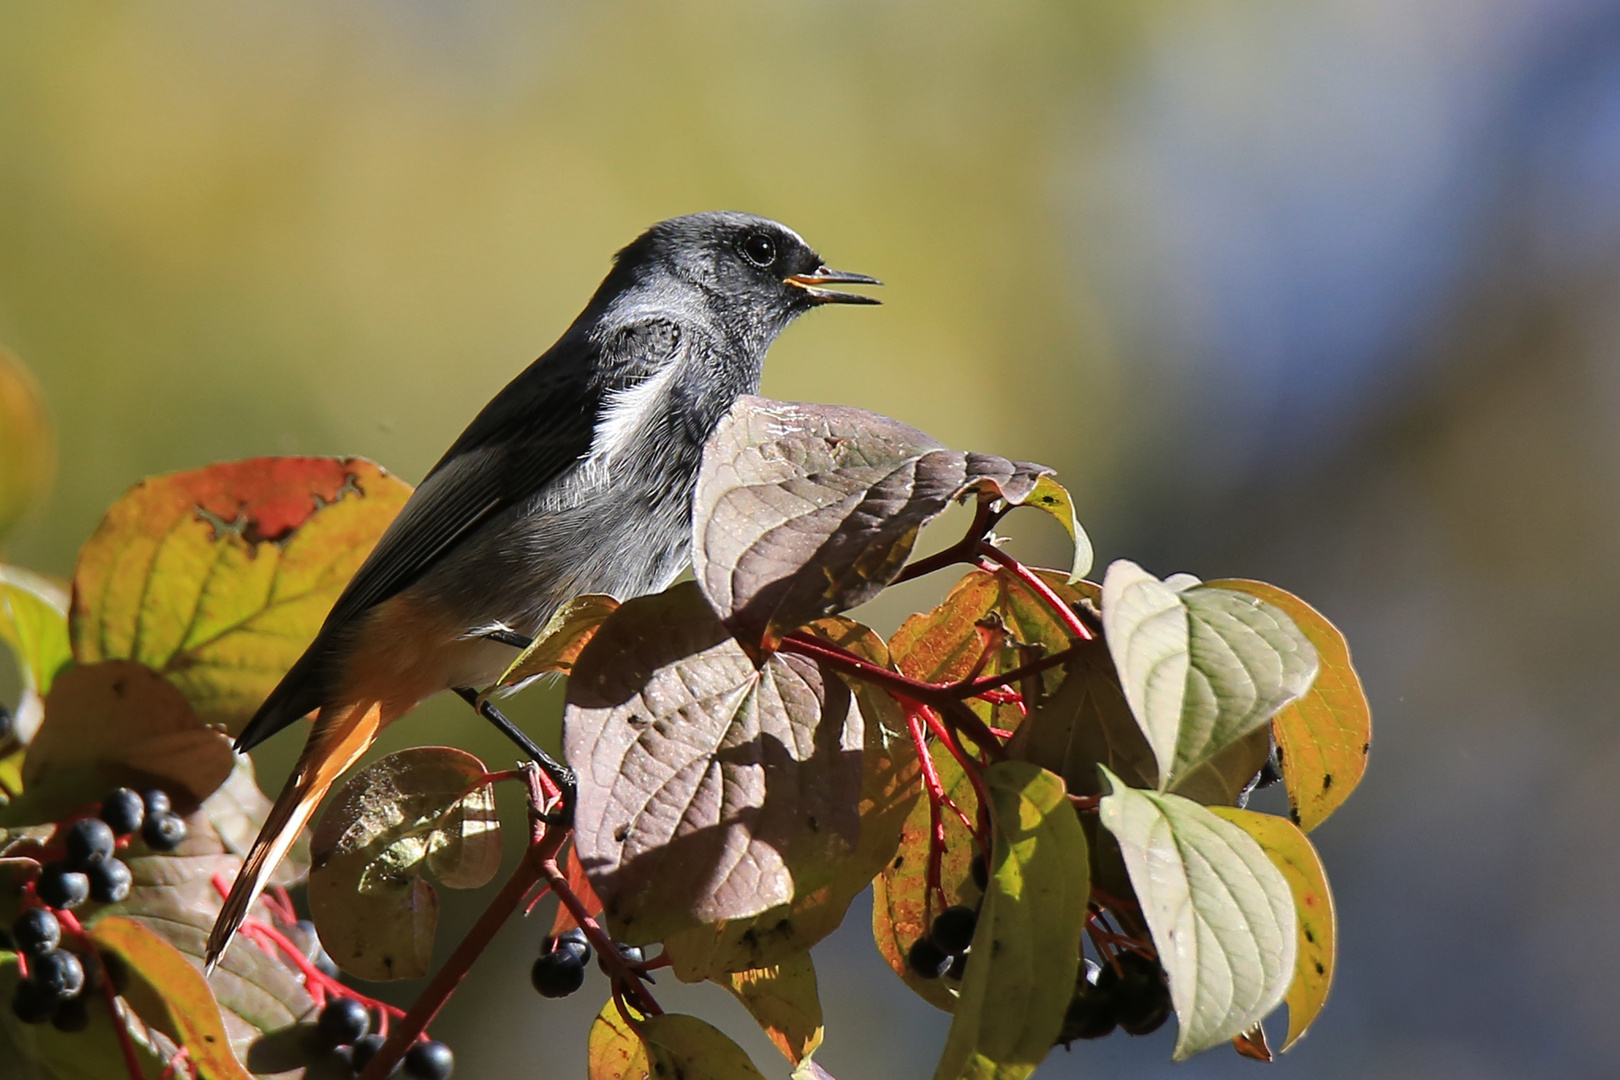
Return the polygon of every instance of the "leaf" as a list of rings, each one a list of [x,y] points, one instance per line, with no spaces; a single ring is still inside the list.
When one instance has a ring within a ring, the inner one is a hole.
[[[677,977],[688,983],[770,966],[810,948],[840,926],[851,902],[895,856],[903,823],[921,793],[919,764],[910,737],[889,734],[904,729],[904,716],[888,693],[862,680],[846,679],[856,696],[863,719],[864,741],[858,847],[850,857],[839,861],[831,882],[818,888],[800,891],[791,904],[781,905],[749,919],[723,921],[674,934],[665,941],[665,952]],[[881,667],[890,667],[886,647],[873,630],[840,616],[812,623],[806,630]]]
[[[1284,818],[1225,807],[1212,809],[1217,815],[1236,824],[1256,840],[1286,880],[1291,891],[1298,920],[1297,960],[1286,998],[1289,1015],[1289,1030],[1280,1050],[1285,1052],[1304,1035],[1325,1004],[1334,973],[1336,954],[1336,915],[1332,895],[1318,854],[1301,829]]]
[[[130,977],[123,994],[143,1020],[185,1047],[201,1076],[213,1080],[253,1080],[233,1054],[217,1002],[205,978],[173,946],[138,922],[125,917],[109,917],[98,920],[88,933],[98,950],[120,957]]]
[[[1202,584],[1178,591],[1130,562],[1119,560],[1110,566],[1102,591],[1104,631],[1127,698],[1159,764],[1159,789],[1172,788],[1178,780],[1269,721],[1276,712],[1309,689],[1318,667],[1314,648],[1285,612],[1253,596]]]
[[[946,449],[924,432],[876,414],[847,407],[785,403],[746,395],[738,400],[707,442],[694,497],[693,568],[697,582],[726,625],[752,653],[772,649],[784,634],[813,620],[857,605],[877,595],[900,571],[922,526],[967,492],[981,490],[1017,503],[1029,496],[1046,467]]]
[[[26,367],[10,352],[0,348],[0,538],[10,530],[50,487],[55,471],[55,450],[50,421],[39,387]]]
[[[109,659],[136,659],[171,679],[206,721],[224,723],[234,735],[311,641],[339,593],[411,493],[408,485],[361,458],[254,458],[146,479],[115,503],[80,553],[75,575],[71,624],[75,655],[82,664]]]
[[[1003,646],[993,652],[979,674],[995,676],[1044,655],[1059,652],[1072,644],[1065,627],[1040,598],[1006,569],[969,571],[933,610],[908,617],[888,642],[897,669],[911,678],[934,683],[956,682],[970,675],[985,646],[979,624],[987,622],[1006,630]],[[1005,731],[1019,727],[1022,715],[1014,705],[993,706],[976,700],[969,703],[980,716]],[[1037,571],[1063,600],[1077,604],[1084,594],[1064,583],[1061,573]],[[1053,692],[1063,680],[1063,672],[1053,668],[1040,677],[1045,692]],[[1025,656],[1019,645],[1026,647],[1029,655]]]
[[[114,1017],[105,997],[100,992],[87,998],[90,1021],[85,1030],[62,1033],[49,1024],[33,1025],[22,1023],[9,1007],[19,980],[15,953],[0,951],[0,1016],[0,1075],[31,1080],[114,1080],[129,1075],[114,1026]],[[135,1041],[137,1060],[146,1076],[157,1077],[164,1064],[139,1037]],[[138,1020],[130,1026],[140,1028]]]
[[[310,910],[328,953],[342,969],[357,977],[377,981],[425,976],[429,972],[438,911],[437,893],[422,875],[429,872],[450,888],[476,888],[488,882],[500,866],[501,844],[493,790],[482,762],[471,754],[449,747],[416,747],[391,754],[353,775],[326,809],[311,839]]]
[[[1131,789],[1105,773],[1112,791],[1100,803],[1100,822],[1117,838],[1168,980],[1180,1027],[1174,1057],[1179,1061],[1248,1030],[1281,1003],[1293,973],[1296,953],[1296,919],[1290,886],[1259,845],[1245,830],[1181,796]]]
[[[1087,844],[1061,778],[1029,763],[1008,761],[989,766],[983,774],[992,804],[993,855],[989,863],[990,881],[980,913],[953,1022],[934,1080],[973,1078],[1023,1080],[1047,1056],[1058,1034],[1076,982],[1089,891]]]
[[[219,886],[228,887],[240,867],[243,854],[267,815],[271,804],[255,784],[250,760],[242,756],[228,781],[187,817],[188,837],[171,853],[154,852],[136,842],[122,856],[132,872],[131,894],[125,901],[79,914],[88,927],[104,918],[122,916],[136,920],[174,946],[200,969],[208,936],[222,903]],[[315,1016],[315,1005],[303,987],[302,976],[280,956],[269,952],[240,936],[208,980],[223,1012],[226,1030],[238,1059],[255,1063],[269,1056],[275,1067],[255,1067],[254,1072],[279,1073],[311,1062],[311,1051],[300,1043],[287,1048],[263,1037]],[[271,879],[276,884],[289,885],[297,881],[308,865],[301,841]],[[275,923],[262,900],[250,911],[253,919]]]
[[[580,776],[574,846],[617,937],[635,944],[656,941],[694,925],[753,916],[828,882],[858,843],[864,721],[845,683],[798,655],[771,655],[758,669],[720,624],[694,585],[686,582],[658,595],[628,601],[606,621],[580,657],[569,683],[563,733],[566,757]]]
[[[496,683],[498,687],[516,686],[542,675],[552,673],[570,674],[579,654],[589,642],[603,621],[620,606],[618,600],[611,596],[588,594],[572,598],[557,611],[531,643],[511,664]]]
[[[1049,474],[1043,474],[1038,478],[1034,487],[1021,504],[1036,507],[1045,511],[1058,520],[1068,534],[1073,545],[1073,561],[1067,580],[1071,585],[1084,578],[1093,565],[1094,551],[1088,536],[1080,524],[1069,492]]]
[[[1096,766],[1102,763],[1132,786],[1155,787],[1158,769],[1155,758],[1126,700],[1105,641],[1075,642],[1076,655],[1060,671],[1061,684],[1017,730],[1008,747],[1011,758],[1032,762],[1061,776],[1070,792],[1077,795],[1100,795],[1102,787]]]
[[[594,918],[600,915],[602,906],[584,873],[571,840],[566,844],[566,854],[562,861],[562,868],[569,886],[579,900],[583,903],[588,914]],[[550,935],[557,936],[568,930],[579,927],[579,923],[566,906],[558,903]]]
[[[666,1013],[643,1019],[641,1034],[649,1050],[652,1065],[651,1076],[663,1080],[764,1080],[742,1049],[720,1031],[698,1018],[682,1014]]]
[[[809,952],[800,952],[771,967],[732,973],[715,979],[739,1000],[760,1025],[772,1042],[790,1062],[797,1064],[811,1055],[822,1044],[824,1029],[815,971]]]
[[[589,1080],[646,1080],[653,1075],[649,1050],[637,1032],[626,1023],[614,1001],[610,998],[593,1022],[588,1035],[587,1059]]]
[[[68,594],[50,579],[18,567],[0,565],[0,636],[17,659],[25,688],[41,696],[48,692],[56,674],[73,660],[67,626]]]
[[[26,794],[5,808],[7,821],[45,821],[99,798],[115,785],[161,786],[179,801],[196,805],[219,787],[231,773],[234,759],[227,736],[202,724],[180,691],[146,667],[128,660],[75,665],[57,677],[45,702],[45,717],[24,758],[21,775]]]
[[[1342,633],[1315,609],[1281,588],[1254,581],[1235,579],[1210,583],[1221,587],[1254,595],[1287,613],[1317,650],[1321,668],[1309,692],[1274,716],[1272,726],[1283,762],[1284,779],[1297,822],[1309,833],[1343,803],[1359,783],[1365,771],[1371,736],[1371,711]]]
[[[931,906],[925,884],[931,827],[929,801],[920,796],[913,804],[902,828],[897,853],[873,882],[873,936],[880,953],[903,982],[926,1001],[949,1013],[956,1007],[957,993],[942,980],[921,978],[911,971],[906,958],[911,945],[928,931],[932,914],[939,912],[937,897]],[[941,861],[940,883],[950,904],[976,905],[982,894],[971,878],[969,869],[976,842],[949,808],[942,810],[946,842]],[[970,781],[947,750],[937,744],[930,744],[930,755],[945,794],[959,807],[970,822],[977,819],[978,803]]]

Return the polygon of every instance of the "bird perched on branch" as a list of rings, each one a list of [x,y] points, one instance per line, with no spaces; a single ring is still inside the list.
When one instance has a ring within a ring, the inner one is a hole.
[[[207,967],[214,969],[274,869],[327,791],[392,721],[440,690],[456,689],[470,700],[495,680],[561,604],[578,594],[603,593],[625,598],[666,588],[688,561],[692,493],[704,442],[737,397],[757,391],[766,349],[792,319],[821,304],[878,302],[828,285],[879,283],[867,276],[831,270],[797,234],[776,222],[738,213],[705,213],[659,222],[622,250],[589,303],[555,345],[513,380],[483,409],[423,481],[339,598],[314,641],[259,709],[235,742],[245,752],[312,711],[317,713],[305,749],[246,857],[208,940]],[[502,718],[495,722],[539,759],[545,756]]]

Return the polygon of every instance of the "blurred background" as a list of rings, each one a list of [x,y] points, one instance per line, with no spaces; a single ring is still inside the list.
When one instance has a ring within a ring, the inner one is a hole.
[[[884,308],[818,313],[791,329],[771,354],[767,395],[865,406],[920,425],[949,444],[1056,465],[1105,560],[1127,554],[1159,573],[1262,577],[1305,596],[1347,631],[1375,709],[1372,767],[1358,795],[1316,834],[1343,919],[1338,986],[1311,1036],[1269,1069],[1222,1050],[1171,1067],[1171,1031],[1057,1050],[1040,1077],[1595,1077],[1615,1074],[1620,883],[1620,363],[1620,5],[1589,0],[1268,0],[986,4],[768,0],[187,3],[5,6],[0,12],[0,342],[33,369],[57,426],[59,475],[49,496],[7,540],[7,559],[62,576],[107,504],[143,475],[265,453],[364,454],[415,482],[484,401],[562,331],[622,245],[653,220],[700,209],[741,208],[787,221],[837,265],[882,276]],[[582,1076],[586,1029],[603,985],[558,1004],[535,997],[525,978],[542,927],[510,926],[434,1029],[457,1049],[459,1077]],[[906,992],[872,950],[863,899],[839,934],[816,949],[829,1031],[818,1060],[841,1079],[929,1077],[948,1019]],[[398,725],[385,746],[451,740],[500,762],[509,752],[456,708],[437,702]],[[725,993],[699,988],[666,994],[738,1036],[769,1076],[789,1071]],[[1057,530],[1044,520],[1013,525],[1022,553],[1062,560]],[[531,729],[555,737],[557,695],[538,691],[514,705]],[[479,899],[451,896],[441,937],[453,941]],[[297,750],[287,737],[260,762],[272,789]],[[903,612],[894,604],[867,615],[887,631]]]

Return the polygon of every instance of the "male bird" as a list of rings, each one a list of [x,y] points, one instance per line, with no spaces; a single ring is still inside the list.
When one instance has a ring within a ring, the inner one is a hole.
[[[797,233],[775,222],[741,213],[705,213],[661,221],[624,249],[589,303],[555,345],[513,380],[484,408],[423,481],[341,595],[313,643],[262,705],[235,742],[245,752],[311,711],[318,710],[306,747],[242,865],[209,938],[207,966],[212,971],[272,872],[333,782],[361,756],[385,726],[439,690],[488,686],[506,669],[522,640],[535,634],[563,602],[582,593],[603,593],[625,598],[668,587],[688,558],[691,495],[706,438],[739,395],[756,392],[767,347],[794,317],[824,303],[877,303],[869,297],[824,288],[839,283],[878,284],[873,278],[828,269]]]

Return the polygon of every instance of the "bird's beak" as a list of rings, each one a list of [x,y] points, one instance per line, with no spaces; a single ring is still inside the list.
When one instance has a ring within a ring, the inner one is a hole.
[[[861,274],[835,270],[822,266],[812,273],[792,275],[785,279],[786,284],[803,289],[814,302],[875,305],[882,302],[876,298],[865,295],[827,289],[821,286],[836,284],[881,285],[877,279]]]

